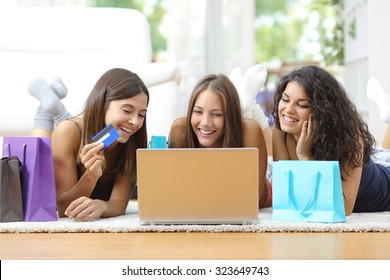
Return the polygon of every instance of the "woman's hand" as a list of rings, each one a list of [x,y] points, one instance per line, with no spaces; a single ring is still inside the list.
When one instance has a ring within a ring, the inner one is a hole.
[[[84,146],[80,154],[81,161],[84,166],[90,174],[96,178],[100,178],[102,176],[105,164],[105,159],[101,150],[104,146],[104,145],[105,144],[96,142],[94,143],[88,144]]]
[[[313,160],[312,150],[314,138],[315,123],[314,120],[312,113],[309,117],[308,121],[305,121],[302,127],[302,130],[299,138],[297,143],[296,150],[297,156],[299,160]]]
[[[93,199],[84,196],[79,198],[75,200],[69,205],[65,211],[65,215],[72,219],[76,221],[90,221],[101,217],[102,213],[108,208],[105,202],[101,200]]]

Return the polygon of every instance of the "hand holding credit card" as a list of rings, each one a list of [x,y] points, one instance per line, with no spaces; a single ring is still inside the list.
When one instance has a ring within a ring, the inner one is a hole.
[[[92,137],[92,141],[102,143],[104,144],[102,151],[104,150],[121,136],[119,134],[116,130],[112,125],[113,124],[110,124],[107,126],[102,130],[94,136]]]

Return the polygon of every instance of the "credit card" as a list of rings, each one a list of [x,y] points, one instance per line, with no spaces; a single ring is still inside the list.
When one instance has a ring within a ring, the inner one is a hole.
[[[104,150],[105,149],[120,137],[119,133],[116,130],[112,125],[113,124],[110,124],[107,126],[102,130],[94,136],[92,137],[92,141],[102,143],[104,143],[104,146],[102,150]]]

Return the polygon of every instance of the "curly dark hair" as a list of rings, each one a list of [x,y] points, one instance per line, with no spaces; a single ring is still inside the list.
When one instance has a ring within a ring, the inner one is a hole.
[[[361,166],[361,162],[367,164],[369,157],[373,152],[375,143],[375,139],[370,133],[367,125],[363,120],[357,111],[356,107],[347,95],[343,86],[327,71],[317,66],[310,65],[299,68],[286,75],[281,78],[276,87],[274,95],[273,115],[276,127],[281,130],[278,112],[278,106],[288,82],[295,81],[303,87],[311,102],[315,124],[315,132],[313,149],[312,153],[316,160],[337,160],[346,175],[351,168]],[[361,143],[364,147],[364,151],[361,155]]]

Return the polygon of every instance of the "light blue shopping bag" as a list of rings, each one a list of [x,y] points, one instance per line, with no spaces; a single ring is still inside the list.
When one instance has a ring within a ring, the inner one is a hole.
[[[273,208],[272,219],[276,221],[293,221],[316,222],[330,223],[335,222],[346,222],[339,164],[337,161],[308,161],[286,160],[282,161],[273,162],[272,190]]]
[[[152,136],[150,141],[149,144],[149,148],[157,149],[161,149],[168,148],[168,144],[167,140],[165,136]]]

